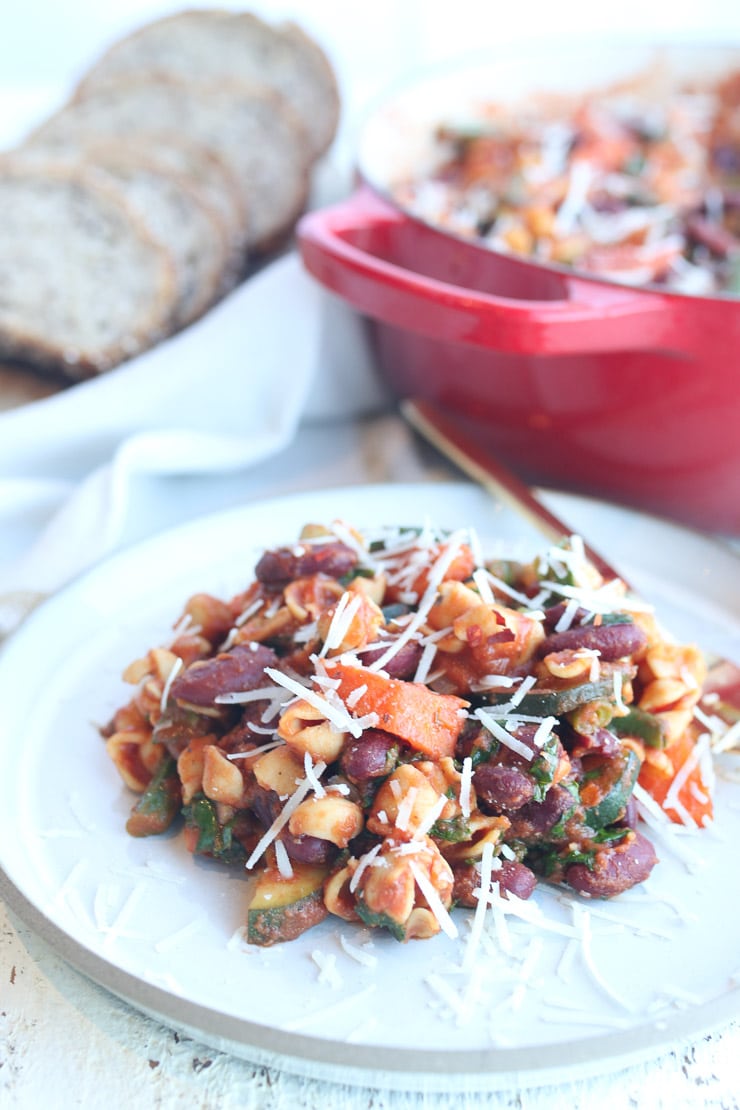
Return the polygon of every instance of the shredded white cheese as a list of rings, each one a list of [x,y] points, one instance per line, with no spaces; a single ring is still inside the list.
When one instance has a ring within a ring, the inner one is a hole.
[[[419,683],[423,683],[427,681],[430,675],[431,667],[437,653],[437,645],[433,642],[427,642],[424,647],[415,673],[413,677],[413,681]]]
[[[440,795],[435,804],[425,816],[413,835],[413,840],[419,840],[426,836],[428,832],[439,818],[447,803],[447,799],[444,795]]]
[[[698,739],[688,756],[675,775],[663,803],[663,809],[673,809],[680,817],[683,823],[689,827],[697,828],[697,823],[680,800],[680,793],[689,776],[699,766],[703,756],[709,747],[709,733],[703,733]]]
[[[262,608],[265,603],[263,598],[258,598],[246,606],[238,616],[234,622],[234,627],[239,628],[242,626],[254,615]]]
[[[472,577],[482,601],[487,604],[494,604],[496,599],[491,586],[491,577],[484,567],[479,567],[474,570]]]
[[[560,617],[554,627],[554,632],[559,633],[568,630],[571,626],[580,607],[579,601],[575,599],[568,600]]]
[[[327,985],[333,989],[339,989],[343,984],[342,978],[336,967],[336,958],[334,954],[326,954],[317,949],[311,952],[311,958],[319,969],[318,981]]]
[[[163,715],[165,713],[171,687],[174,680],[183,668],[184,664],[182,658],[178,657],[174,661],[163,687],[160,700],[160,711]]]
[[[623,687],[622,675],[620,671],[615,671],[613,675],[613,688],[615,704],[620,711],[624,713],[628,712],[628,708],[624,702],[622,693]]]
[[[399,806],[395,822],[395,827],[402,832],[407,830],[409,821],[418,792],[418,788],[411,786],[406,792]]]
[[[263,745],[249,751],[231,753],[227,753],[226,758],[230,760],[234,760],[247,759],[261,755],[278,747],[284,746],[284,742],[281,738],[273,742]]]
[[[493,574],[486,568],[484,568],[487,581],[500,592],[517,602],[526,608],[532,604],[532,599],[511,587],[504,581]]]
[[[549,738],[555,725],[558,723],[556,717],[551,716],[544,719],[538,727],[533,738],[533,743],[536,748],[541,748]]]
[[[525,744],[510,733],[484,708],[478,708],[474,714],[495,738],[507,747],[530,762],[533,757],[533,751]]]
[[[378,843],[360,858],[356,869],[350,880],[349,886],[349,890],[352,894],[357,888],[364,872],[373,862],[381,849],[382,844]]]
[[[312,790],[312,784],[305,778],[299,783],[297,788],[281,811],[264,834],[249,857],[245,866],[248,870],[254,867],[255,863],[260,859],[269,845],[274,841],[281,830],[288,822],[292,814],[298,806]],[[326,763],[320,762],[313,767],[315,777],[320,776],[326,768]]]
[[[276,682],[283,686],[319,710],[338,731],[348,731],[356,738],[362,734],[363,726],[356,718],[351,717],[345,706],[337,698],[335,702],[323,697],[311,688],[306,686],[284,674],[271,668],[265,668],[265,673]]]
[[[480,865],[480,883],[476,893],[477,901],[472,924],[462,961],[462,971],[472,971],[477,961],[478,952],[486,911],[488,907],[488,897],[491,887],[493,852],[493,843],[487,842],[483,848]]]
[[[362,684],[354,689],[345,700],[345,704],[347,708],[353,710],[357,704],[364,696],[367,692],[368,688],[367,684]]]
[[[463,759],[462,766],[459,799],[462,814],[465,819],[470,817],[472,805],[471,792],[473,767],[472,769],[472,757],[468,756]]]
[[[306,780],[310,785],[316,797],[320,798],[325,797],[326,792],[316,773],[316,769],[313,763],[310,753],[308,751],[304,753],[304,767]]]
[[[416,631],[423,625],[436,598],[439,587],[444,579],[445,574],[456,558],[467,534],[466,530],[462,529],[450,535],[446,541],[444,549],[429,571],[428,584],[420,601],[416,612],[393,646],[371,665],[371,670],[381,670],[390,659],[394,657],[403,646],[410,641]]]
[[[340,647],[349,630],[353,620],[362,604],[362,596],[357,593],[344,592],[337,603],[323,646],[319,654],[322,658],[326,656],[327,652]]]
[[[634,1013],[636,1009],[635,1004],[622,997],[609,983],[596,963],[593,953],[592,946],[591,918],[588,910],[574,902],[572,906],[575,924],[580,927],[581,939],[581,950],[583,961],[593,980],[596,984],[610,999],[629,1012]]]
[[[458,930],[446,908],[443,904],[438,893],[427,876],[412,858],[408,863],[415,880],[426,900],[431,911],[439,923],[441,929],[452,939],[458,937]]]
[[[214,700],[214,704],[245,704],[257,701],[274,701],[285,702],[287,698],[285,691],[282,687],[273,685],[246,691],[236,691],[217,695]]]
[[[376,956],[366,951],[363,947],[352,944],[343,933],[339,938],[341,947],[347,955],[358,963],[368,968],[376,968],[378,961]]]
[[[505,710],[518,706],[525,696],[536,684],[536,676],[530,675],[523,679],[519,687],[512,696],[508,703],[501,707],[497,707]]]

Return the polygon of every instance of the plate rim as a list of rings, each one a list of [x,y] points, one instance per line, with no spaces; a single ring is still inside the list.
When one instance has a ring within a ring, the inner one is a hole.
[[[660,1027],[648,1021],[632,1028],[543,1045],[457,1049],[444,1053],[430,1049],[366,1045],[311,1036],[231,1015],[179,996],[115,965],[87,947],[45,915],[13,882],[0,860],[0,895],[14,912],[76,970],[140,1012],[236,1056],[314,1078],[392,1089],[460,1090],[461,1078],[473,1090],[542,1085],[573,1078],[574,1069],[580,1079],[608,1066],[613,1069],[655,1058],[656,1053],[669,1052],[679,1041],[704,1036],[738,1017],[739,983],[718,998],[660,1018]],[[342,486],[253,499],[243,505],[198,516],[122,549],[83,572],[37,608],[0,651],[0,675],[8,654],[35,634],[35,626],[53,618],[54,609],[87,582],[101,579],[153,548],[217,521],[223,528],[257,508],[295,506],[317,497],[344,499],[350,496],[375,496],[386,491],[429,492],[431,486],[452,493],[465,489],[491,498],[472,483],[435,481]],[[721,557],[740,563],[735,552],[699,535]],[[638,516],[647,515],[599,501],[598,505]],[[597,500],[551,490],[559,496],[584,502]],[[659,518],[659,523],[684,533],[691,530]]]

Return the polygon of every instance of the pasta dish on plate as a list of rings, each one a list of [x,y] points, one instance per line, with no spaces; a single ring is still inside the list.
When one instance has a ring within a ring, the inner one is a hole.
[[[127,786],[138,794],[126,827],[131,836],[143,837],[180,827],[186,849],[239,869],[248,879],[247,940],[262,947],[295,938],[329,915],[387,932],[400,941],[458,934],[451,910],[459,906],[478,912],[497,899],[527,900],[539,881],[566,887],[575,897],[610,898],[642,883],[658,863],[647,829],[657,819],[699,829],[712,822],[712,750],[728,745],[728,726],[702,697],[707,667],[697,647],[668,640],[648,605],[630,596],[621,581],[604,582],[586,558],[578,536],[525,562],[489,558],[473,527],[447,532],[432,526],[358,529],[338,520],[328,525],[306,525],[295,543],[263,552],[245,589],[227,600],[203,593],[190,597],[167,645],[152,648],[123,673],[135,692],[102,730],[109,754]]]

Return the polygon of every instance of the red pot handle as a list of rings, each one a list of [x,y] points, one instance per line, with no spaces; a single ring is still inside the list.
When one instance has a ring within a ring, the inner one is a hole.
[[[526,300],[502,297],[457,286],[414,272],[380,257],[390,228],[410,220],[402,211],[391,206],[367,186],[362,186],[346,201],[304,215],[298,226],[298,240],[305,267],[323,284],[374,319],[436,339],[473,345],[512,353],[557,355],[653,348],[675,348],[680,326],[671,300],[653,291],[636,291],[567,277],[563,279],[569,296],[561,300]]]

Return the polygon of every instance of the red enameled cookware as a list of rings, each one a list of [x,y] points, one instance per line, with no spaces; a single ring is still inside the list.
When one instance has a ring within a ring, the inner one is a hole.
[[[322,283],[367,316],[374,330],[379,368],[397,395],[430,398],[460,413],[505,461],[531,482],[578,490],[657,512],[705,529],[740,535],[740,298],[696,296],[662,291],[657,287],[634,288],[493,250],[434,227],[404,210],[391,199],[392,186],[423,160],[434,127],[454,112],[472,112],[476,103],[517,98],[534,89],[570,92],[594,88],[652,64],[663,71],[707,78],[740,67],[740,49],[664,48],[656,62],[654,49],[636,46],[581,54],[577,68],[561,56],[536,59],[529,54],[433,76],[390,98],[367,122],[359,148],[357,191],[343,203],[305,215],[299,226],[299,244],[306,267]]]

